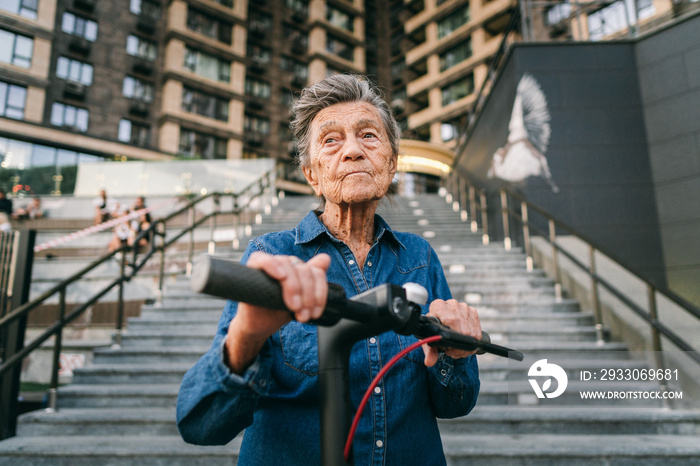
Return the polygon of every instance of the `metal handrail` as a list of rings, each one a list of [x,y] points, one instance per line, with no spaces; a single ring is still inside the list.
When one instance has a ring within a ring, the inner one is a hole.
[[[660,322],[656,309],[656,295],[660,294],[681,308],[689,315],[700,321],[700,309],[673,291],[636,271],[624,261],[589,237],[530,201],[520,194],[509,188],[501,188],[501,208],[504,224],[504,232],[510,232],[510,217],[518,220],[523,227],[523,238],[530,242],[530,230],[535,230],[551,245],[553,253],[552,259],[557,290],[557,297],[561,300],[561,270],[559,264],[558,253],[562,254],[590,277],[592,287],[591,291],[597,337],[599,342],[603,342],[603,326],[600,297],[598,291],[599,286],[603,287],[637,315],[650,325],[653,351],[660,352],[662,348],[660,336],[663,335],[679,349],[686,352],[691,359],[700,365],[700,353],[674,331]],[[643,283],[647,290],[648,310],[643,309],[608,280],[599,275],[596,269],[595,255],[597,251],[608,257]],[[589,251],[589,265],[587,265],[557,243],[557,229],[563,230],[587,244]],[[548,234],[537,227],[529,218],[528,211],[535,211],[547,221],[549,228]],[[520,212],[509,207],[508,198],[516,199],[520,204]],[[526,253],[531,260],[532,249],[531,244],[525,244]],[[503,242],[512,243],[513,239],[506,235]]]
[[[54,336],[53,360],[50,387],[48,391],[48,412],[54,411],[56,407],[56,393],[58,384],[59,357],[61,350],[63,328],[116,287],[119,287],[117,318],[115,325],[114,347],[120,347],[124,306],[123,286],[138,274],[155,253],[160,253],[158,300],[162,302],[162,295],[165,270],[165,252],[181,238],[189,233],[187,273],[191,272],[194,241],[194,230],[208,220],[212,221],[210,235],[210,252],[213,252],[215,220],[218,215],[233,215],[235,227],[237,227],[241,216],[248,213],[254,201],[260,197],[268,213],[270,204],[274,204],[277,198],[273,194],[273,185],[280,168],[279,166],[265,173],[258,179],[237,193],[210,193],[195,198],[182,207],[163,218],[155,220],[150,227],[139,234],[132,245],[125,245],[114,251],[103,256],[32,300],[0,318],[0,334],[11,323],[18,319],[27,317],[30,312],[45,303],[50,298],[58,294],[59,302],[58,319],[22,349],[0,364],[0,377],[17,366],[25,358],[50,338]],[[102,264],[114,258],[120,253],[120,275],[108,284],[85,302],[67,312],[66,305],[66,291],[68,287]],[[166,239],[167,223],[184,213],[188,213],[188,225],[172,237]],[[215,209],[210,213],[202,216],[199,220],[195,220],[195,208],[210,198],[215,199]],[[219,200],[227,196],[233,198],[233,208],[228,211],[220,211]],[[139,255],[138,239],[152,237],[147,251]],[[133,259],[127,267],[126,259],[129,252],[133,253]],[[246,198],[245,202],[239,202],[242,198]],[[234,248],[238,246],[237,237]]]
[[[521,222],[523,245],[525,251],[528,271],[533,270],[533,256],[531,240],[531,232],[538,234],[551,245],[555,284],[555,295],[557,300],[562,300],[562,281],[558,255],[562,254],[590,277],[593,310],[597,340],[600,345],[604,342],[603,322],[599,286],[604,288],[649,325],[651,332],[652,349],[657,355],[657,367],[664,368],[665,364],[659,355],[662,348],[661,335],[686,354],[695,362],[700,365],[700,352],[659,320],[656,303],[657,294],[661,295],[684,310],[688,315],[700,321],[700,308],[691,303],[666,287],[636,271],[624,261],[595,241],[510,188],[500,188],[501,206],[499,210],[504,234],[504,246],[508,251],[515,242],[512,236],[511,217]],[[648,311],[644,309],[596,271],[595,252],[602,253],[646,285],[647,293]],[[447,191],[445,198],[462,200],[465,187],[471,192],[478,191],[486,198],[486,190],[476,186],[455,170],[442,181]],[[589,247],[589,265],[585,264],[575,256],[557,243],[557,229],[561,229],[583,241]],[[547,221],[547,232],[540,228],[530,218],[530,212],[536,212]],[[508,202],[509,197],[517,200],[520,205],[520,212],[512,208]],[[466,208],[466,204],[456,201],[452,208],[456,211]],[[489,210],[487,205],[482,205],[482,213],[488,216]]]

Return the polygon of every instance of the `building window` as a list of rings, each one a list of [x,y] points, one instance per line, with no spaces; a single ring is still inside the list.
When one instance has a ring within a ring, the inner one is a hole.
[[[4,30],[0,29],[0,54],[0,62],[8,63],[20,67],[29,69],[31,67],[31,63],[33,47],[33,39]]]
[[[354,47],[346,42],[332,37],[328,35],[326,45],[326,50],[331,53],[336,55],[346,60],[353,61],[354,57]]]
[[[280,61],[281,67],[284,71],[292,72],[295,75],[306,80],[308,76],[308,70],[307,65],[294,59],[282,56]]]
[[[445,142],[451,141],[457,137],[459,129],[458,128],[457,121],[450,121],[441,123],[441,139]]]
[[[82,132],[86,132],[88,128],[89,114],[88,110],[59,103],[52,104],[51,125],[77,130]]]
[[[257,117],[246,115],[244,121],[244,130],[247,132],[251,132],[265,135],[269,134],[270,130],[270,124],[268,119],[261,117]]]
[[[160,17],[161,12],[161,8],[159,4],[155,2],[146,0],[130,0],[130,11],[137,15],[142,15],[147,16],[157,21]]]
[[[127,36],[126,50],[129,55],[142,58],[151,61],[155,61],[157,57],[157,43],[132,35]]]
[[[118,140],[126,143],[148,148],[150,141],[150,129],[147,125],[138,124],[126,119],[122,119],[119,124],[118,133]]]
[[[301,14],[306,15],[308,10],[308,2],[304,0],[286,0],[286,5],[295,12]]]
[[[18,86],[11,84],[0,82],[0,116],[17,119],[23,119],[26,102],[27,89],[24,87]]]
[[[557,4],[546,10],[546,22],[548,26],[552,26],[556,25],[565,20],[570,16],[572,10],[571,5],[568,0],[561,3]]]
[[[197,90],[186,87],[183,87],[182,102],[182,109],[187,112],[194,113],[204,116],[222,121],[228,121],[229,100],[225,99]]]
[[[190,158],[201,159],[226,159],[226,151],[227,140],[210,135],[201,133],[181,127],[180,132],[179,153]]]
[[[123,81],[123,95],[126,97],[145,102],[152,102],[154,95],[154,87],[152,83],[136,78],[130,76],[126,76]]]
[[[232,25],[229,23],[222,22],[211,16],[189,7],[188,9],[187,22],[187,27],[191,30],[227,44],[231,44],[232,38]]]
[[[0,0],[0,9],[8,11],[33,20],[37,19],[38,4],[40,0]]]
[[[230,82],[231,62],[216,57],[187,47],[185,55],[184,67],[194,73],[206,78],[223,82]]]
[[[245,85],[245,93],[248,95],[260,98],[268,99],[271,93],[271,89],[270,84],[264,81],[253,79],[247,78]]]
[[[247,56],[252,58],[263,64],[269,64],[271,60],[271,54],[270,49],[248,41],[247,50]]]
[[[331,6],[327,6],[327,11],[326,18],[329,23],[335,26],[346,30],[351,32],[354,31],[354,22],[353,17],[349,14],[343,11],[338,9]]]
[[[470,18],[469,4],[468,3],[461,7],[444,18],[438,21],[438,38],[441,39],[449,35],[457,29],[468,22],[469,22]]]
[[[298,29],[285,25],[283,30],[283,34],[287,42],[291,43],[292,53],[302,55],[306,53],[308,46],[308,38],[306,34],[302,31]]]
[[[474,78],[472,73],[465,78],[454,82],[442,89],[442,105],[445,106],[457,101],[462,98],[474,92]]]
[[[441,54],[440,57],[440,71],[444,71],[461,62],[468,59],[472,56],[471,39],[466,39],[465,41]]]
[[[73,14],[65,11],[62,18],[62,31],[74,35],[84,38],[89,41],[94,42],[97,37],[98,26],[96,22]]]
[[[70,81],[77,82],[88,86],[92,84],[93,70],[92,65],[64,57],[59,57],[57,63],[56,75],[60,78]]]

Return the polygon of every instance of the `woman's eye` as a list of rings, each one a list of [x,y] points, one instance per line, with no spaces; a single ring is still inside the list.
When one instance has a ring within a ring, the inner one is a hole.
[[[363,137],[366,138],[372,138],[376,136],[372,133],[365,133]]]
[[[335,142],[335,139],[333,138],[328,138],[324,140],[324,144],[327,144]]]

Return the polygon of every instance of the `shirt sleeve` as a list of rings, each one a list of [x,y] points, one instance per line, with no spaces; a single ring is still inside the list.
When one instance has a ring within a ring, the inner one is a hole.
[[[428,369],[428,375],[429,379],[428,388],[433,411],[437,418],[453,418],[466,415],[472,410],[476,403],[480,387],[478,367],[475,354],[466,358],[454,359],[441,353],[436,364]],[[435,251],[431,249],[430,267],[429,268],[432,299],[442,299],[447,300],[452,298],[441,264]]]
[[[242,375],[232,374],[224,361],[224,343],[229,323],[237,311],[237,303],[229,301],[224,308],[212,346],[184,376],[177,399],[177,425],[183,439],[189,443],[201,445],[222,445],[227,443],[252,423],[254,413],[260,396],[267,394],[272,364],[271,344],[267,341],[253,364]],[[254,246],[249,246],[240,263],[245,263]]]

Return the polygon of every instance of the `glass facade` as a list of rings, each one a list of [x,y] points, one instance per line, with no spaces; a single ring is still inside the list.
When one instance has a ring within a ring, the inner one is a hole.
[[[75,186],[77,167],[81,162],[98,162],[106,160],[99,155],[91,154],[45,145],[31,143],[9,138],[0,137],[0,187],[8,192],[25,192],[42,195],[55,194],[71,194]]]

